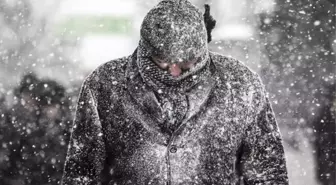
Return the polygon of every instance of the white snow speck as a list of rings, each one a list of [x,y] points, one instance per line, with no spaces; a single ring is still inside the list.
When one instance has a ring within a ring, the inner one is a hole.
[[[317,20],[314,22],[314,26],[317,26],[321,24],[321,21]]]

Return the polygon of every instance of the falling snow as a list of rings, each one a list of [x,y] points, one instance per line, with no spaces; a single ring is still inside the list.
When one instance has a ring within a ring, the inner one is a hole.
[[[141,27],[141,40],[137,49],[131,56],[109,62],[96,69],[85,81],[82,87],[74,123],[76,127],[73,131],[67,160],[65,165],[64,184],[75,184],[82,174],[87,175],[89,183],[97,184],[104,179],[110,184],[219,184],[237,184],[242,178],[249,184],[288,184],[284,150],[280,133],[269,101],[259,77],[239,61],[207,51],[207,34],[201,13],[186,1],[181,1],[179,5],[173,1],[164,1],[148,13]],[[152,60],[152,56],[162,56],[167,58],[160,58],[170,63],[190,60],[198,56],[197,62],[193,68],[184,72],[178,77],[174,77],[157,66]],[[180,54],[175,55],[179,50],[186,51]],[[113,169],[109,171],[104,172],[104,168]],[[109,80],[112,74],[115,81]],[[95,124],[98,120],[102,124]]]
[[[145,2],[132,0],[119,1],[111,0],[87,1],[71,0],[40,2],[33,0],[0,0],[0,185],[71,184],[182,184],[282,184],[305,185],[331,185],[335,183],[335,161],[336,157],[335,136],[336,89],[335,82],[336,67],[335,0],[253,0],[149,0]],[[73,12],[79,11],[80,17]],[[82,16],[84,11],[90,14]]]

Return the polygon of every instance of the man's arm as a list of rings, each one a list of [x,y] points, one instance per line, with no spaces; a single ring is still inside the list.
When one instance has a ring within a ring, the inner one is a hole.
[[[241,169],[245,184],[251,185],[262,184],[262,185],[269,184],[288,184],[288,180],[284,150],[282,143],[282,139],[276,121],[274,114],[264,88],[260,87],[259,90],[255,91],[252,106],[252,110],[248,120],[249,125],[246,131],[246,135],[243,142],[243,151],[241,161]]]
[[[102,128],[98,114],[96,101],[88,83],[84,82],[83,86],[82,86],[79,98],[72,132],[67,155],[64,170],[62,182],[63,185],[74,185],[81,184],[86,185],[93,184],[95,185],[100,184],[100,174],[103,169],[106,156]]]

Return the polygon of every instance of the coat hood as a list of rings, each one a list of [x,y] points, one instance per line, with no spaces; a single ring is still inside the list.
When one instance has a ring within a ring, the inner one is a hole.
[[[141,28],[141,40],[146,42],[145,45],[149,45],[151,50],[151,54],[162,59],[168,59],[167,61],[172,63],[190,61],[201,55],[207,55],[207,33],[203,16],[200,10],[186,0],[162,0],[157,6],[150,10],[144,19]]]

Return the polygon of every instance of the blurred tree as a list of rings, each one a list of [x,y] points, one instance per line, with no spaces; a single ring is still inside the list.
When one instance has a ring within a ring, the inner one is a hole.
[[[333,0],[328,0],[331,4],[335,5],[336,2]]]
[[[289,118],[288,124],[295,133],[295,130],[305,129],[309,133],[315,133],[309,131],[316,131],[316,139],[323,142],[324,147],[329,149],[322,152],[330,153],[327,155],[334,156],[335,141],[322,137],[334,134],[335,130],[329,129],[336,122],[329,117],[330,120],[326,120],[327,124],[320,124],[320,121],[315,122],[306,120],[316,120],[315,117],[320,117],[319,113],[324,114],[322,110],[327,106],[324,95],[330,96],[319,92],[325,92],[329,89],[335,90],[335,52],[332,47],[335,37],[335,2],[326,0],[277,0],[276,8],[273,14],[265,14],[261,15],[261,30],[260,34],[265,44],[265,50],[269,60],[269,65],[263,66],[262,75],[274,97],[278,102],[274,106],[281,119],[285,120]],[[319,175],[317,175],[322,183],[328,185],[334,183],[335,177],[335,171],[330,169],[335,169],[335,158],[326,158],[326,155],[319,155],[317,162]],[[321,174],[321,169],[329,169]]]
[[[36,2],[32,0],[9,0],[7,1],[0,1],[0,81],[5,89],[15,87],[21,75],[26,72],[35,71],[40,75],[56,78],[66,84],[70,84],[72,80],[76,80],[76,72],[81,70],[71,57],[75,54],[74,49],[76,45],[76,40],[54,35],[54,30],[58,30],[53,27],[52,16],[56,14],[57,7],[60,2],[56,0],[52,1],[48,1],[49,6],[53,8],[46,11],[40,7],[46,5],[46,2]]]
[[[303,105],[305,110],[299,112],[304,112],[304,117],[309,117],[314,116],[315,112],[318,108],[318,100],[314,100],[315,94],[323,89],[330,84],[335,84],[335,80],[333,77],[335,70],[335,54],[332,48],[333,39],[335,32],[335,7],[326,0],[312,1],[294,1],[288,0],[277,2],[277,10],[271,15],[261,15],[261,33],[262,37],[265,41],[265,46],[269,61],[269,65],[264,67],[263,73],[270,87],[278,98],[280,104],[289,103],[285,106],[288,110],[283,112],[289,112],[294,115],[298,114],[297,109],[292,108],[299,105]],[[305,97],[308,97],[314,101],[306,102]]]
[[[0,185],[39,184],[57,184],[61,178],[63,165],[65,159],[67,144],[74,106],[73,102],[77,100],[79,85],[83,75],[80,67],[72,57],[75,53],[76,39],[69,39],[62,35],[55,35],[55,30],[52,19],[60,1],[8,0],[0,0],[0,117]],[[57,80],[58,82],[52,80],[39,80],[37,76],[44,76]],[[36,71],[37,75],[26,75],[20,82],[21,75]],[[67,85],[65,89],[59,82]],[[10,105],[8,110],[5,104]],[[15,97],[10,99],[10,94]],[[48,7],[44,6],[49,3]],[[71,97],[67,98],[70,93]]]

